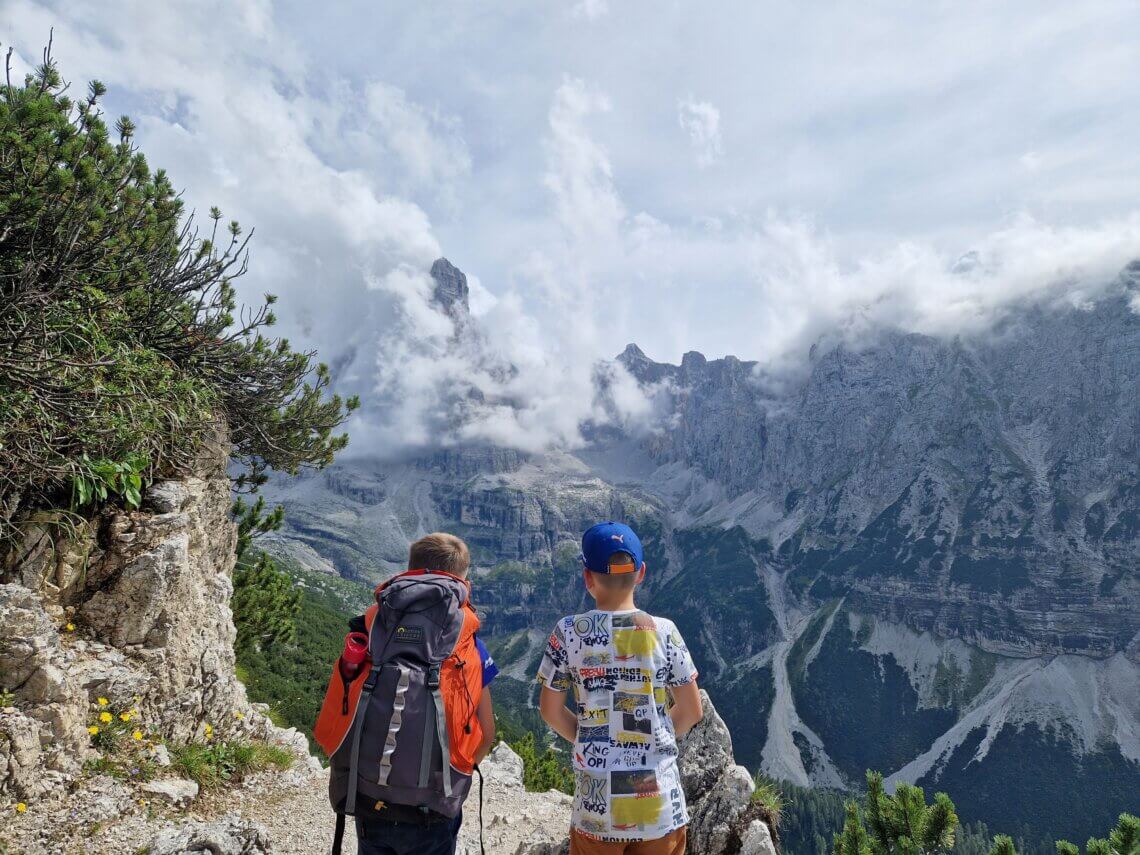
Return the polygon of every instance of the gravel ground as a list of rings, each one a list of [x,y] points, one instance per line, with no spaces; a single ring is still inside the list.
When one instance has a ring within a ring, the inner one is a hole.
[[[318,855],[330,849],[336,819],[327,800],[327,772],[300,768],[284,772],[261,773],[251,776],[235,789],[201,795],[187,811],[163,810],[151,802],[141,805],[138,788],[104,776],[86,779],[80,787],[30,806],[26,813],[8,816],[0,827],[0,854],[18,855],[135,855],[146,850],[159,832],[191,823],[234,817],[259,823],[266,828],[274,855]],[[523,855],[533,846],[558,845],[567,837],[571,799],[564,793],[528,793],[522,787],[522,761],[504,745],[499,745],[483,765],[485,774],[483,839],[488,855]],[[477,778],[468,801],[457,855],[479,855],[478,805],[479,787]],[[352,854],[357,847],[351,822],[346,829],[344,852]]]

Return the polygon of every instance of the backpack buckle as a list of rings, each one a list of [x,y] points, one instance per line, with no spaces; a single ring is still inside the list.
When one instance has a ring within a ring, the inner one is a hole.
[[[381,669],[381,665],[374,665],[370,670],[369,676],[366,679],[362,690],[364,693],[371,694],[375,687],[378,681]]]
[[[440,668],[439,664],[432,664],[427,671],[426,685],[432,689],[437,689],[440,685]]]

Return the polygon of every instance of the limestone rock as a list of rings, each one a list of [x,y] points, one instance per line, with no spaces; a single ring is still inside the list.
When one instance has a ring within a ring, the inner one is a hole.
[[[690,817],[688,836],[690,852],[715,853],[740,852],[741,827],[755,820],[748,815],[753,789],[752,777],[745,768],[736,764],[733,757],[731,735],[703,689],[700,694],[704,716],[680,744],[679,764]]]
[[[739,855],[777,855],[777,851],[768,825],[760,819],[754,819],[745,829],[741,836]]]
[[[154,798],[159,799],[177,808],[184,808],[197,798],[199,791],[198,783],[190,780],[173,778],[152,781],[144,784],[141,788],[143,792]]]
[[[230,495],[225,444],[215,444],[187,477],[153,484],[146,493],[143,511],[129,511],[108,507],[96,519],[70,527],[67,539],[47,514],[20,525],[21,539],[0,560],[0,688],[13,694],[14,705],[0,713],[0,801],[17,798],[31,801],[75,777],[91,750],[87,728],[96,698],[107,697],[113,710],[136,709],[146,728],[175,743],[189,741],[210,722],[219,738],[232,734],[276,736],[276,730],[265,716],[252,710],[235,675],[233,645],[235,633],[230,606],[236,530],[229,517]],[[309,757],[304,738],[294,732],[277,739],[303,758]]]
[[[213,855],[254,855],[271,852],[269,837],[264,827],[259,824],[233,817],[227,817],[213,822],[198,822],[160,833],[151,844],[148,850],[150,855],[182,855],[189,852],[207,852]]]

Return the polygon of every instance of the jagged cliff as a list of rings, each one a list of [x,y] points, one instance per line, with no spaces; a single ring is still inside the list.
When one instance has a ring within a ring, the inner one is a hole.
[[[17,852],[56,851],[68,834],[118,817],[147,816],[138,799],[151,800],[137,788],[97,773],[99,756],[87,727],[102,727],[98,712],[127,710],[152,750],[146,759],[169,767],[168,745],[236,739],[273,740],[308,758],[306,741],[294,731],[280,731],[249,703],[234,670],[234,625],[229,606],[236,530],[229,518],[230,492],[225,446],[219,441],[207,447],[192,475],[156,483],[147,490],[143,508],[136,512],[107,508],[89,521],[61,513],[40,512],[22,521],[20,540],[4,555],[0,579],[0,687],[6,692],[0,714],[0,800],[8,817],[17,802],[29,806]],[[171,800],[184,798],[171,790]]]

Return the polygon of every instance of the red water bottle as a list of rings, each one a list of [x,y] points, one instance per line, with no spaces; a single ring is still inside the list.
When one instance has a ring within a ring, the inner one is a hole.
[[[346,682],[352,682],[359,674],[368,656],[368,637],[365,633],[351,632],[346,636],[344,650],[338,662],[339,670],[342,677]]]
[[[365,633],[351,632],[346,636],[344,650],[338,661],[338,670],[344,686],[344,692],[342,706],[342,714],[348,715],[349,689],[349,684],[354,681],[364,668],[368,655],[368,637]]]

